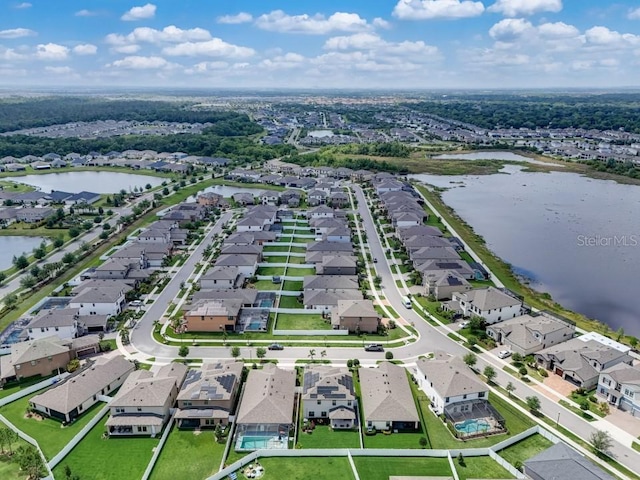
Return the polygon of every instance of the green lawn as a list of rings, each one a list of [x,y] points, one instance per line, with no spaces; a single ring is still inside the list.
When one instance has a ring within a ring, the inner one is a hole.
[[[267,480],[307,480],[311,479],[316,480],[353,480],[354,478],[352,470],[346,457],[297,457],[289,458],[285,457],[277,458],[265,458],[259,459],[260,464],[264,467],[265,473],[262,479]],[[240,475],[237,478],[245,478]],[[360,477],[364,480],[365,477]]]
[[[295,237],[293,237],[293,243],[310,243],[314,241],[315,241],[315,237],[313,238]]]
[[[288,266],[286,275],[289,276],[294,276],[301,277],[311,275],[315,275],[316,273],[315,268],[305,268],[289,267]]]
[[[454,464],[460,480],[474,479],[504,479],[515,478],[509,472],[488,456],[484,456],[480,457],[468,457],[464,458],[464,466],[460,465],[456,457],[454,459]]]
[[[287,263],[292,264],[302,264],[306,263],[305,258],[306,257],[290,256],[289,256],[287,260]],[[315,269],[313,269],[314,271],[314,275],[315,273]]]
[[[427,436],[422,432],[408,432],[394,433],[387,435],[379,431],[376,435],[364,435],[364,444],[365,448],[380,448],[403,449],[421,449],[420,442],[419,444],[420,438]]]
[[[274,252],[286,252],[290,251],[288,246],[274,245],[275,246],[265,246],[263,249],[263,253]]]
[[[258,280],[252,285],[258,290],[262,290],[266,291],[271,290],[271,291],[276,290],[280,290],[281,284],[278,284],[274,283],[270,280]]]
[[[292,241],[293,237],[294,236],[288,235],[284,235],[286,236],[282,236],[278,237],[276,241],[279,242],[284,242],[288,243]]]
[[[23,389],[33,385],[42,381],[50,377],[35,376],[20,381],[19,383],[13,383],[5,385],[4,388],[0,389],[0,398],[3,398],[13,394]]]
[[[0,478],[3,480],[24,480],[25,476],[21,471],[17,463],[12,461],[12,457],[0,453]],[[19,438],[18,441],[12,443],[9,449],[9,445],[4,445],[4,450],[13,452],[21,446],[25,446],[30,445],[25,441]],[[0,427],[4,428],[4,424],[0,423]]]
[[[38,420],[31,418],[25,418],[25,414],[30,398],[45,391],[44,389],[40,391],[11,403],[1,408],[0,411],[6,418],[18,428],[32,437],[37,441],[47,459],[51,459],[56,454],[77,434],[102,407],[103,403],[99,402],[84,413],[80,418],[70,425],[66,427],[62,426],[61,422],[52,419],[46,418]]]
[[[183,431],[174,427],[165,444],[151,475],[151,480],[173,480],[177,478],[187,478],[191,480],[202,480],[217,472],[224,453],[225,444],[216,443],[212,431],[203,431],[197,435],[195,431]],[[197,461],[184,461],[188,458],[197,458]]]
[[[69,465],[74,475],[78,475],[81,479],[102,480],[136,480],[140,479],[150,460],[154,449],[159,444],[159,440],[148,437],[116,438],[102,438],[108,415],[87,434],[87,435],[54,470],[54,477],[63,479],[65,465]],[[193,463],[191,459],[185,459],[185,463]],[[174,478],[181,478],[179,475]]]
[[[301,281],[291,281],[285,280],[283,284],[283,288],[281,289],[288,291],[302,291],[303,289],[303,282]]]
[[[281,296],[279,303],[279,308],[287,308],[302,309],[303,307],[302,301],[301,303],[299,297],[289,296]]]
[[[391,476],[438,476],[451,477],[451,471],[447,458],[429,458],[407,457],[352,457],[359,475],[362,480],[387,480]]]
[[[298,436],[298,443],[301,448],[360,448],[359,435],[358,430],[351,430],[347,431],[339,430],[334,430],[326,425],[317,425],[311,433],[306,433],[300,430]]]
[[[302,247],[294,246],[295,247],[291,247],[291,253],[306,253],[306,247]]]
[[[264,262],[269,263],[287,263],[287,257],[285,256],[265,256],[264,258]]]
[[[277,318],[276,327],[279,330],[331,330],[331,324],[324,319],[320,314],[279,314]]]
[[[511,446],[499,451],[498,454],[503,458],[513,465],[519,462],[522,463],[532,457],[553,445],[551,441],[538,434],[536,434],[522,440]]]
[[[285,269],[284,267],[259,267],[257,270],[257,275],[265,275],[280,276],[284,275]]]

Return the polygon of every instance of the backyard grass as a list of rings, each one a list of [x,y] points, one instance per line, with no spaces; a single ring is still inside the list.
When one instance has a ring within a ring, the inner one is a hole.
[[[278,304],[279,308],[296,309],[302,309],[303,307],[302,301],[301,303],[299,297],[289,296],[281,296]]]
[[[286,243],[288,243],[292,241],[293,237],[294,236],[288,235],[284,235],[277,238],[277,242]]]
[[[304,268],[293,267],[289,267],[288,266],[286,275],[289,276],[301,277],[311,275],[315,275],[315,268],[304,267]]]
[[[51,419],[45,418],[38,420],[31,418],[25,418],[25,413],[29,404],[29,399],[37,394],[45,391],[44,389],[25,397],[0,408],[0,413],[4,416],[19,429],[31,436],[38,442],[46,458],[50,459],[58,453],[98,412],[104,404],[100,402],[90,408],[77,420],[70,425],[65,427],[62,426],[61,422]]]
[[[263,249],[263,253],[274,252],[286,252],[290,251],[288,246],[274,245],[272,246],[265,246]]]
[[[515,466],[518,462],[523,463],[527,460],[553,445],[551,441],[539,434],[535,434],[512,445],[498,452],[500,456],[510,463]]]
[[[291,256],[289,256],[287,260],[286,259],[287,263],[292,264],[306,264],[305,257]],[[315,274],[315,270],[314,268],[314,272]]]
[[[20,469],[18,463],[13,461],[11,456],[0,453],[0,478],[3,480],[24,480],[25,476],[23,472]],[[15,452],[19,447],[28,445],[28,443],[21,439],[19,439],[10,445],[4,445],[2,450],[7,451]],[[0,423],[0,427],[4,427],[4,424]]]
[[[302,247],[294,246],[290,249],[291,253],[306,253],[306,247]]]
[[[297,457],[289,458],[285,457],[277,458],[265,458],[259,458],[259,463],[264,467],[265,473],[261,478],[264,480],[307,480],[311,478],[315,480],[354,480],[353,473],[348,461],[347,457]]]
[[[21,381],[17,383],[6,384],[0,391],[0,398],[3,398],[18,392],[23,389],[33,385],[42,381],[50,377],[44,377],[37,375],[39,376],[30,377]]]
[[[354,463],[361,479],[372,480],[388,480],[390,476],[434,476],[451,477],[451,471],[447,458],[393,457],[353,457]]]
[[[136,480],[140,479],[153,454],[153,450],[158,444],[160,440],[147,437],[119,438],[102,438],[108,416],[104,417],[70,453],[53,471],[56,478],[65,478],[64,471],[66,464],[70,467],[73,473],[82,479],[101,480]],[[184,464],[192,463],[185,459]],[[179,475],[174,478],[181,478]]]
[[[287,263],[287,257],[285,256],[265,256],[263,261],[267,263]]]
[[[331,324],[324,319],[320,314],[279,314],[277,318],[276,327],[279,330],[331,330]]]
[[[307,238],[296,236],[297,237],[293,237],[293,243],[310,243],[314,241],[315,241],[315,237],[313,238]]]
[[[281,289],[288,291],[302,291],[303,287],[303,282],[301,281],[295,281],[285,280],[283,284],[283,288]]]
[[[334,430],[326,425],[316,425],[312,433],[306,433],[300,430],[298,436],[298,445],[302,448],[360,448],[359,433],[357,430]]]
[[[165,444],[151,475],[151,480],[173,480],[177,478],[185,478],[197,480],[204,479],[217,472],[224,453],[225,444],[216,443],[212,431],[203,431],[197,434],[193,431],[183,431],[174,427]],[[188,458],[197,458],[197,461],[184,461]]]
[[[479,457],[464,457],[464,466],[459,464],[457,458],[454,458],[454,464],[460,480],[474,479],[504,479],[515,478],[509,472],[488,456],[483,456]]]
[[[419,449],[423,448],[420,444],[420,438],[424,437],[427,438],[423,431],[419,432],[406,432],[394,433],[387,435],[381,432],[378,432],[374,435],[364,435],[363,439],[365,448],[379,448],[402,449]]]
[[[253,285],[255,289],[260,290],[267,291],[280,290],[281,284],[278,284],[274,283],[270,280],[257,280]]]
[[[285,267],[259,267],[257,270],[257,275],[264,275],[279,276],[284,275],[285,269]]]

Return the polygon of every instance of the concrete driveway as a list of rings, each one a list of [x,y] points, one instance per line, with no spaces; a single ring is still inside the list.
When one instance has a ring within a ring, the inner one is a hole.
[[[543,384],[550,388],[562,396],[565,397],[569,396],[572,392],[578,388],[576,385],[563,379],[559,375],[549,372],[549,377],[545,378]]]
[[[637,438],[640,437],[640,418],[632,416],[631,414],[618,409],[612,406],[611,409],[610,414],[605,417],[609,422]]]

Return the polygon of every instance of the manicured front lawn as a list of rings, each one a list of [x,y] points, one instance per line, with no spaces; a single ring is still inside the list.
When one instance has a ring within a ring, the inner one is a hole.
[[[551,441],[538,434],[536,434],[522,440],[511,446],[499,451],[498,454],[510,463],[515,466],[518,462],[522,463],[553,445]]]
[[[279,314],[276,323],[276,329],[281,330],[331,330],[331,324],[324,319],[318,314]]]
[[[54,470],[54,477],[63,479],[65,465],[69,465],[74,475],[78,475],[81,479],[102,480],[136,480],[140,479],[153,453],[153,449],[159,444],[159,440],[148,437],[118,438],[102,438],[108,415],[87,434],[87,435]],[[192,463],[193,458],[184,458],[184,463]],[[174,478],[182,478],[177,474]]]
[[[278,284],[274,283],[270,280],[257,280],[253,285],[255,289],[260,290],[267,291],[280,290],[281,284]]]
[[[259,463],[264,467],[265,473],[262,479],[267,480],[307,480],[311,479],[316,480],[353,480],[354,478],[352,470],[346,457],[297,457],[289,458],[285,457],[277,458],[265,458],[259,458]],[[242,478],[239,474],[238,478]],[[362,479],[367,478],[361,476]]]
[[[464,457],[464,466],[460,465],[457,458],[454,458],[454,464],[460,480],[465,480],[473,478],[480,479],[504,479],[515,478],[511,474],[491,458],[488,456],[484,456],[480,457]]]
[[[47,459],[50,459],[58,453],[89,421],[101,409],[104,404],[100,402],[89,409],[77,420],[68,426],[63,427],[61,422],[46,417],[41,420],[37,420],[33,418],[25,418],[25,413],[29,403],[29,399],[37,394],[45,391],[44,389],[40,391],[22,398],[5,406],[0,409],[0,413],[2,414],[19,429],[31,436],[37,441]]]
[[[289,267],[288,266],[286,275],[289,276],[294,276],[301,277],[311,275],[315,275],[315,268],[305,268]]]
[[[282,289],[288,291],[302,291],[303,287],[303,282],[301,281],[291,281],[285,280]]]
[[[173,480],[180,478],[199,480],[204,479],[218,471],[224,452],[225,444],[216,443],[212,431],[205,430],[201,432],[187,431],[180,430],[174,427],[165,444],[151,475],[151,480]],[[189,458],[197,459],[197,461],[185,461]]]
[[[359,435],[358,430],[334,430],[326,425],[317,425],[310,434],[299,430],[298,443],[301,448],[360,448]]]
[[[279,303],[279,308],[285,308],[302,309],[303,307],[302,301],[301,303],[298,296],[281,296]]]
[[[451,471],[447,458],[393,457],[352,457],[361,480],[388,480],[390,476],[436,476],[451,477]]]
[[[257,270],[257,275],[266,275],[279,276],[284,275],[285,268],[283,267],[259,267]]]

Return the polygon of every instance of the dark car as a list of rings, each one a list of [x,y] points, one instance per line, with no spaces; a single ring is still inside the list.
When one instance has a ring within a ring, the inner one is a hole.
[[[384,349],[382,345],[380,344],[369,344],[364,347],[365,351],[372,352],[380,352],[384,351]]]
[[[378,263],[378,259],[376,258],[374,258],[373,261],[373,263]]]
[[[272,343],[274,344],[270,344],[268,347],[269,350],[283,350],[284,348],[283,346],[277,343]]]

